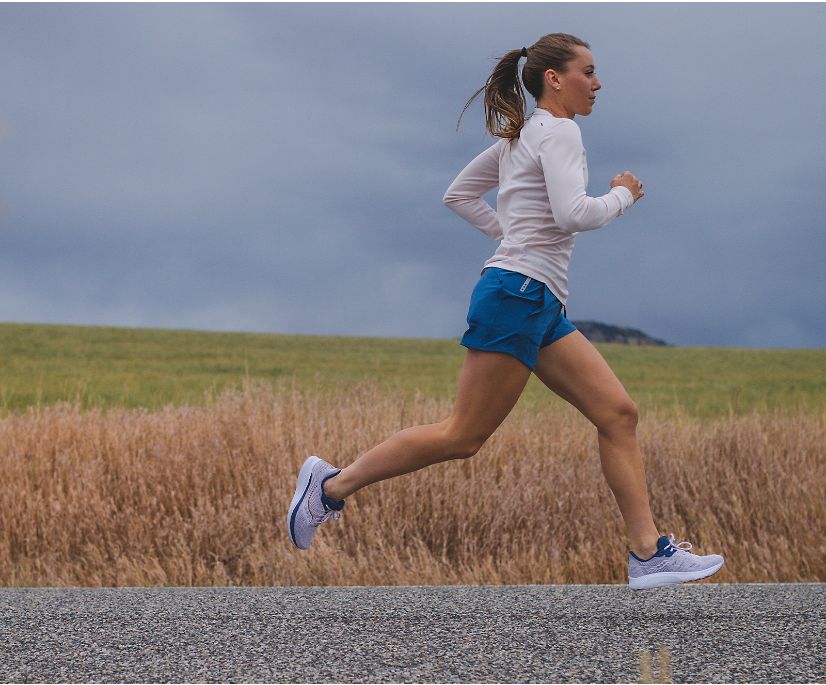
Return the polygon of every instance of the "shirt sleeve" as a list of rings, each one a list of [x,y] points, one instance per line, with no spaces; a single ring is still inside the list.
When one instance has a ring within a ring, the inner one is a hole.
[[[562,230],[570,234],[600,228],[623,213],[633,202],[633,194],[624,186],[616,186],[608,193],[599,197],[590,197],[586,195],[584,150],[579,126],[571,119],[562,119],[540,142],[538,155],[545,179],[548,196],[555,221]]]
[[[483,199],[481,195],[499,185],[499,162],[500,146],[507,143],[503,138],[472,160],[459,174],[448,188],[443,198],[444,204],[493,240],[502,240],[503,232],[496,211]]]

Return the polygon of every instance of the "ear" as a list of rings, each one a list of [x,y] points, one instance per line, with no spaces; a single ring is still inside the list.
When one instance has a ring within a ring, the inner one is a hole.
[[[555,91],[560,86],[560,82],[555,70],[549,69],[544,72],[544,81],[547,87]]]

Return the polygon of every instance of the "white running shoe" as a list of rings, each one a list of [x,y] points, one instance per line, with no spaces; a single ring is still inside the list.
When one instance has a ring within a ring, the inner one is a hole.
[[[319,525],[330,518],[338,519],[345,504],[344,500],[335,500],[324,494],[322,487],[324,481],[338,474],[342,470],[315,456],[310,456],[301,467],[298,477],[295,493],[287,514],[287,526],[292,544],[301,549],[308,549]]]
[[[630,588],[634,590],[649,589],[702,579],[716,573],[723,566],[724,560],[721,555],[713,554],[702,556],[687,552],[693,545],[689,542],[675,543],[673,532],[668,538],[663,535],[657,540],[657,552],[651,558],[644,560],[629,551],[628,575]]]

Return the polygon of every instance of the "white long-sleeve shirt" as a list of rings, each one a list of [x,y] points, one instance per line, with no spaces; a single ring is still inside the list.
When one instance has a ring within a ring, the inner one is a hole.
[[[511,145],[507,139],[501,139],[473,159],[459,174],[446,191],[443,201],[448,207],[491,238],[502,241],[494,254],[482,267],[494,266],[520,272],[546,284],[562,303],[566,305],[568,296],[567,272],[577,233],[603,227],[633,204],[633,194],[623,186],[614,187],[601,197],[589,197],[586,193],[588,179],[587,162],[579,127],[572,119],[556,117],[548,111],[537,107],[526,121],[517,140]],[[499,186],[495,211],[481,196]]]

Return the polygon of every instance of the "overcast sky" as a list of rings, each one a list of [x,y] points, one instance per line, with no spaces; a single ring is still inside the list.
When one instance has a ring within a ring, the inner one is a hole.
[[[644,181],[646,196],[608,227],[578,235],[569,271],[568,318],[631,326],[675,344],[747,347],[826,347],[826,167],[825,4],[89,4],[0,4],[0,321],[411,337],[458,338],[464,332],[469,297],[483,263],[498,246],[441,204],[444,191],[463,166],[495,140],[485,132],[481,95],[455,126],[465,101],[485,82],[498,57],[554,31],[573,33],[590,43],[603,89],[591,116],[577,118],[589,157],[589,195],[603,195],[613,175],[628,168]]]

